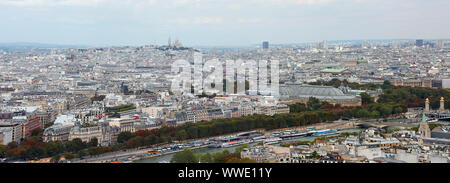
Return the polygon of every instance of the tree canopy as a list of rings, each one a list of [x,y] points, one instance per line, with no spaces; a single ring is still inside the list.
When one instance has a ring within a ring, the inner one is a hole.
[[[173,163],[198,163],[198,160],[194,153],[190,150],[188,149],[186,149],[180,152],[177,152],[172,158],[170,162]]]

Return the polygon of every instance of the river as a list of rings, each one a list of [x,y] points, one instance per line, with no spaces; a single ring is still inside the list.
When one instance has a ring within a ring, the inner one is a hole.
[[[135,163],[169,163],[174,154],[174,153],[170,154],[167,154],[159,156],[146,159],[139,160],[134,162]],[[230,152],[234,152],[234,151],[238,146],[233,146],[235,147],[221,148],[203,148],[192,150],[195,153],[199,153],[203,154],[210,153],[210,154],[220,152],[227,150]],[[287,140],[283,141],[285,142],[294,141],[312,141],[320,137],[316,137],[312,136],[310,137],[300,137]],[[358,132],[362,130],[363,129],[347,129],[339,131],[340,133],[347,132]],[[250,146],[257,144],[258,143],[251,143]],[[333,136],[337,136],[335,135],[330,135]]]

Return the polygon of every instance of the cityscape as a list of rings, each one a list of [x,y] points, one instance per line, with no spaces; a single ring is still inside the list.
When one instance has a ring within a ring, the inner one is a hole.
[[[285,47],[271,47],[266,40],[258,48],[243,50],[200,50],[183,46],[179,40],[171,43],[170,38],[167,45],[157,46],[64,49],[34,49],[26,52],[11,50],[2,51],[1,59],[2,91],[0,132],[2,162],[50,162],[81,163],[98,162],[104,163],[125,162],[170,162],[178,154],[198,152],[197,162],[214,162],[220,160],[212,158],[228,152],[230,161],[301,163],[334,162],[397,162],[408,163],[447,162],[449,153],[449,101],[450,94],[449,57],[449,46],[446,40],[425,41],[421,40],[382,42],[341,43],[329,44],[325,41],[312,45]],[[279,98],[259,93],[227,94],[177,94],[171,91],[171,84],[174,74],[171,70],[171,63],[178,59],[190,58],[201,52],[205,59],[214,58],[221,60],[243,58],[279,60]]]
[[[335,2],[367,8],[361,15],[363,19],[372,16],[371,1],[318,1],[288,1],[240,2],[176,1],[166,4],[159,1],[71,1],[62,0],[26,1],[0,1],[0,10],[26,12],[0,24],[6,27],[0,38],[0,164],[21,163],[274,163],[450,163],[450,39],[448,22],[439,26],[427,21],[428,29],[391,27],[404,17],[383,8],[378,10],[392,17],[392,22],[372,17],[378,28],[368,25],[367,31],[350,26],[339,16],[332,16],[326,11],[320,16],[310,16],[313,21],[319,22],[325,17],[341,22],[342,26],[326,23],[311,26],[308,20],[289,21],[292,14],[308,17],[296,9],[315,11],[319,7],[334,13]],[[423,12],[448,6],[448,2],[426,2],[406,3],[405,15],[423,5]],[[264,18],[242,18],[242,9],[263,14]],[[348,14],[358,26],[366,26],[355,11]],[[35,14],[41,17],[29,24],[22,22]],[[152,8],[162,19],[157,19],[143,7]],[[436,11],[436,15],[449,16],[448,11]],[[145,15],[151,18],[147,21],[137,18]],[[178,13],[161,12],[165,10],[180,10]],[[85,7],[86,12],[70,14]],[[223,17],[215,17],[213,12],[223,13]],[[210,14],[214,18],[202,17],[201,13]],[[250,7],[269,10],[262,13]],[[127,13],[119,14],[121,5]],[[52,21],[41,20],[42,17],[51,17]],[[270,174],[271,168],[260,172]],[[42,10],[56,13],[50,16]],[[299,28],[296,23],[309,26]],[[306,37],[299,36],[304,29]],[[176,14],[184,18],[173,18]],[[228,15],[225,10],[233,12]]]

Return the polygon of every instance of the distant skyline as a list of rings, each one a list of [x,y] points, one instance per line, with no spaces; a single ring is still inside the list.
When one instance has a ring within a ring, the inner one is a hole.
[[[184,46],[249,46],[267,41],[271,44],[284,44],[314,42],[325,40],[420,39],[450,39],[450,14],[447,10],[450,6],[450,0],[397,0],[393,1],[381,0],[0,0],[0,16],[4,18],[0,22],[0,43],[11,43],[22,42],[66,45],[103,46],[166,45],[170,35],[173,41],[178,38]]]
[[[77,45],[71,44],[73,45],[65,44],[54,44],[31,42],[11,42],[1,43],[0,41],[0,49],[5,48],[56,48],[101,48],[116,47],[129,46],[136,47],[149,45],[162,46],[168,45],[167,43],[163,44],[148,44],[126,45],[80,45],[82,44]],[[399,42],[408,41],[414,44],[417,39],[366,39],[368,40],[324,40],[312,42],[285,43],[269,43],[270,47],[287,46],[287,47],[291,46],[312,45],[318,44],[324,41],[327,41],[328,45],[347,43],[359,44],[365,41],[372,42]],[[250,43],[246,45],[231,46],[223,45],[215,45],[211,46],[205,45],[197,45],[193,46],[189,45],[184,45],[185,47],[200,48],[204,48],[208,49],[213,48],[251,48],[262,47],[262,42],[258,43]],[[448,42],[450,39],[423,39],[425,42],[430,41],[443,40]]]

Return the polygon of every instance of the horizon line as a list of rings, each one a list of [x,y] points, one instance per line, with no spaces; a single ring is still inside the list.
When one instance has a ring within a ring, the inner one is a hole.
[[[352,42],[367,41],[371,42],[382,41],[409,41],[418,40],[431,41],[442,40],[446,41],[450,40],[450,38],[436,38],[432,39],[410,38],[397,38],[393,39],[351,39],[331,40],[309,41],[293,43],[271,43],[270,40],[263,40],[259,43],[252,43],[245,45],[183,45],[183,47],[200,48],[215,48],[213,47],[222,48],[228,48],[249,47],[253,47],[259,45],[263,42],[268,41],[270,45],[282,46],[285,45],[295,45],[308,44],[319,43],[325,41],[329,44],[335,42]],[[155,46],[168,46],[165,44],[156,44],[152,43],[146,44],[90,44],[86,45],[80,44],[51,43],[18,41],[19,42],[0,42],[0,47],[13,47],[17,45],[19,47],[28,47],[41,48],[38,46],[42,46],[42,48],[47,48],[55,46],[57,47],[72,48],[77,48],[81,47],[86,48],[96,48],[119,47],[127,47],[127,46],[131,47],[150,46],[148,45]]]

